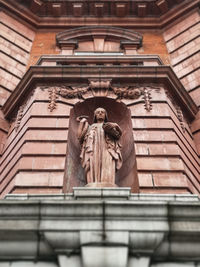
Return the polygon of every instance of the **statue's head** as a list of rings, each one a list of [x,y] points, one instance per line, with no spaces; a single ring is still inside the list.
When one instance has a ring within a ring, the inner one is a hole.
[[[107,122],[108,120],[108,118],[107,113],[105,109],[98,107],[100,108],[97,108],[94,112],[94,120],[93,120],[95,124],[99,119],[102,120],[103,122]]]

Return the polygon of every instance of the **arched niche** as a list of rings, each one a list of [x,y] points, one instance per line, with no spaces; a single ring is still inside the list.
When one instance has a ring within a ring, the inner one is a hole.
[[[131,187],[132,192],[139,192],[135,153],[130,110],[128,109],[126,105],[113,99],[104,97],[94,97],[78,103],[71,109],[70,116],[69,128],[68,141],[68,147],[66,161],[65,179],[64,192],[71,192],[74,187],[81,187],[86,184],[84,171],[81,165],[80,158],[80,145],[77,138],[78,123],[76,120],[77,117],[81,115],[85,115],[89,116],[89,123],[92,124],[93,122],[93,114],[94,110],[98,107],[103,107],[107,112],[109,121],[118,123],[121,128],[123,133],[120,142],[122,146],[122,150],[123,164],[120,170],[116,174],[116,182],[117,186],[122,187]]]

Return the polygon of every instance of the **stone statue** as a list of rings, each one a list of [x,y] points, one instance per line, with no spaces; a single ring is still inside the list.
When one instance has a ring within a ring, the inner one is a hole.
[[[86,175],[87,182],[87,186],[98,187],[115,187],[115,172],[121,167],[122,163],[121,147],[119,143],[119,140],[122,134],[122,131],[117,123],[108,122],[108,118],[106,110],[102,108],[97,108],[94,112],[94,123],[90,126],[87,120],[88,116],[81,116],[76,119],[79,121],[78,138],[81,145],[81,153],[80,155],[82,167],[84,168]]]

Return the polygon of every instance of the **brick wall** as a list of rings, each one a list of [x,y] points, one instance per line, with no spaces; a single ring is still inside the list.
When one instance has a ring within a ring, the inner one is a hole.
[[[35,65],[40,57],[43,55],[50,55],[59,54],[60,52],[58,48],[56,46],[56,33],[54,32],[36,32],[35,38],[34,40],[30,54],[30,58],[28,64],[28,66]]]
[[[155,55],[161,56],[160,57],[163,62],[163,63],[168,65],[170,60],[168,51],[167,50],[164,38],[163,38],[162,34],[159,33],[159,30],[156,34],[156,30],[154,33],[148,32],[150,33],[144,32],[145,33],[141,32],[141,33],[143,36],[143,44],[142,48],[138,50],[138,54]]]
[[[58,47],[56,47],[56,36],[57,32],[36,32],[35,38],[32,47],[30,55],[30,59],[28,63],[28,66],[35,65],[40,57],[40,56],[44,55],[48,55],[53,54],[51,55],[59,54],[61,53]],[[159,55],[165,64],[169,64],[169,55],[162,34],[159,32],[155,33],[151,33],[141,32],[143,36],[143,47],[138,50],[138,54],[155,55]]]
[[[1,61],[0,72],[0,107],[3,105],[9,96],[21,79],[25,72],[27,64],[29,59],[29,55],[35,34],[33,30],[29,29],[28,27],[4,13],[3,11],[0,11],[0,57]]]

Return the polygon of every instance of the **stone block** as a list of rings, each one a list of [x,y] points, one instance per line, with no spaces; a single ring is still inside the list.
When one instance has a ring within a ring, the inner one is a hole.
[[[140,142],[144,141],[147,142],[156,141],[160,141],[164,143],[166,141],[177,141],[177,137],[175,132],[171,130],[169,131],[162,131],[158,132],[160,133],[159,135],[157,131],[151,130],[135,130],[133,131],[134,139],[136,142]]]
[[[55,187],[57,188],[50,187],[52,188],[48,187],[48,188],[43,187],[39,188],[41,187],[33,188],[14,188],[14,186],[11,188],[9,188],[10,184],[9,184],[8,188],[10,189],[8,190],[4,190],[7,191],[2,193],[2,197],[6,196],[5,195],[10,193],[12,189],[12,193],[17,194],[23,193],[26,192],[28,194],[36,194],[34,195],[39,194],[39,195],[42,194],[61,194],[63,193],[63,189],[61,188]]]
[[[102,247],[98,246],[94,247],[90,246],[85,246],[81,248],[82,252],[83,267],[103,267],[101,266],[107,267],[112,266],[119,267],[123,267],[127,265],[128,248],[126,247],[118,247],[120,246],[114,247],[111,246],[107,247]]]
[[[40,154],[47,155],[61,155],[61,156],[66,154],[66,148],[67,142],[62,142],[58,143],[52,142],[50,141],[45,143],[40,141],[41,142],[34,142],[34,145],[30,140],[26,140],[23,144],[21,151],[21,154],[38,155],[42,155]]]
[[[3,37],[4,37],[11,42],[16,44],[18,46],[22,48],[26,51],[30,51],[32,44],[32,42],[28,40],[14,31],[2,24],[1,23],[0,28],[1,32]]]
[[[153,187],[153,178],[152,174],[146,173],[138,173],[138,178],[140,187]]]
[[[64,255],[58,255],[59,266],[62,267],[70,266],[75,267],[82,267],[81,258],[79,255],[72,255],[68,256]]]
[[[154,185],[160,187],[188,187],[187,181],[187,177],[181,173],[170,173],[172,174],[166,173],[154,173],[153,176],[154,181]]]
[[[132,251],[135,253],[141,254],[140,253],[141,251],[145,252],[147,255],[147,253],[150,254],[154,253],[155,249],[161,244],[165,236],[163,232],[145,232],[147,233],[141,232],[136,232],[132,231],[134,232],[130,232],[130,251]]]
[[[181,21],[177,23],[173,26],[168,29],[170,30],[166,30],[164,33],[164,37],[166,41],[167,41],[172,38],[176,35],[180,34],[181,32],[186,30],[187,29],[188,29],[195,24],[199,22],[199,15],[197,11],[196,11],[193,13],[188,15],[188,17]]]
[[[199,108],[200,106],[200,96],[199,98],[200,91],[200,87],[197,88],[189,93],[195,103]],[[195,83],[199,83],[200,84],[198,81],[195,81]],[[199,127],[200,129],[200,124]]]
[[[35,32],[25,25],[21,23],[17,20],[3,12],[1,12],[0,15],[3,22],[10,27],[14,29],[21,34],[25,36],[29,36],[27,37],[31,40],[33,40],[35,36]]]
[[[50,187],[62,187],[63,185],[64,170],[63,172],[52,172],[54,171],[48,172],[30,172],[26,171],[28,172],[19,172],[15,177],[15,186],[19,186],[24,187],[24,186],[35,187],[39,187],[43,186]]]
[[[0,267],[10,267],[10,262],[0,262]]]
[[[136,257],[130,256],[128,263],[128,267],[149,267],[150,257]]]
[[[99,199],[103,198],[116,199],[128,199],[128,198],[130,195],[130,190],[132,189],[123,187],[121,188],[97,188],[79,187],[75,187],[73,188],[74,192],[74,195],[75,199],[92,199],[90,198]]]
[[[141,194],[131,194],[130,199],[131,200],[138,200],[151,202],[158,201],[187,201],[199,201],[199,199],[198,195],[184,194],[166,194],[168,193],[162,194],[145,194],[139,193]]]
[[[180,262],[182,263],[176,262],[165,262],[161,263],[151,264],[151,267],[193,267],[195,266],[194,263],[190,262],[189,263],[185,262]]]
[[[181,159],[175,157],[173,158],[167,158],[155,157],[157,158],[151,157],[137,157],[137,166],[138,170],[157,170],[155,171],[161,170],[159,171],[164,170],[183,171],[184,169],[184,165]]]

